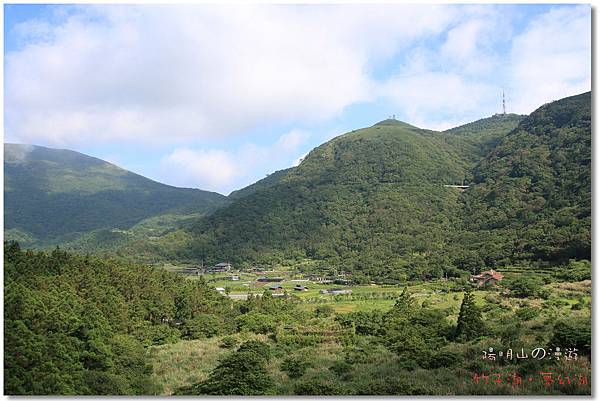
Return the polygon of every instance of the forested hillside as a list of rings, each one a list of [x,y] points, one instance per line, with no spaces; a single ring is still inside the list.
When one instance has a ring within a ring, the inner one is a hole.
[[[233,317],[225,317],[231,302],[200,281],[189,281],[160,269],[148,268],[119,261],[72,255],[56,249],[52,253],[22,251],[16,243],[4,245],[4,394],[34,395],[57,394],[65,395],[84,394],[108,395],[113,394],[154,394],[160,391],[151,380],[152,369],[147,360],[147,346],[177,341],[181,338],[194,338],[193,330],[202,330],[209,320],[212,329],[232,324]]]
[[[508,395],[591,394],[591,93],[587,93],[544,105],[529,116],[495,116],[445,132],[426,131],[392,119],[342,135],[312,150],[298,167],[283,170],[231,195],[228,201],[217,195],[210,207],[182,196],[186,203],[129,224],[127,229],[98,228],[84,233],[68,244],[80,251],[110,252],[122,258],[54,251],[24,251],[14,242],[4,243],[5,394],[122,395],[448,395],[499,394]],[[84,199],[99,203],[104,191],[136,195],[140,205],[160,198],[164,192],[152,192],[157,184],[94,159],[87,165],[69,152],[57,159],[22,164],[22,155],[9,152],[6,191],[11,202],[25,194],[14,177],[32,177],[30,206],[66,193],[86,225]],[[232,273],[185,276],[127,261],[124,257],[149,260],[232,262],[236,268],[273,266],[277,274],[286,274],[280,289],[258,281],[258,273],[243,271]],[[321,276],[349,271],[348,291],[331,293],[333,285],[315,280],[298,289],[294,278],[315,271]],[[501,271],[499,279],[476,288],[468,276],[492,266]],[[509,380],[520,378],[522,385],[509,381],[489,385],[475,378],[491,370]],[[480,353],[511,348],[511,359],[483,359]],[[564,349],[562,357],[533,357],[533,350]],[[512,359],[512,350],[529,349],[530,360]],[[125,213],[121,210],[105,218],[118,225]],[[49,173],[36,182],[34,172],[46,166]],[[557,372],[551,384],[539,372]],[[58,208],[66,225],[78,223],[65,217],[66,209]],[[447,186],[465,182],[469,188]],[[223,285],[222,295],[213,288]]]
[[[307,269],[316,268],[354,271],[357,281],[379,276],[397,280],[451,276],[456,267],[475,272],[484,267],[542,260],[562,263],[572,259],[589,259],[590,245],[590,97],[588,93],[545,105],[526,118],[515,115],[498,115],[441,133],[420,129],[395,120],[387,120],[368,128],[354,131],[336,138],[314,149],[298,167],[284,170],[232,195],[232,203],[184,230],[164,238],[162,251],[181,259],[231,260],[239,264],[301,264]],[[472,185],[464,192],[443,185],[464,183]]]
[[[492,149],[496,146],[502,137],[515,128],[525,116],[514,114],[499,114],[486,118],[444,131],[443,140],[458,153],[463,160],[467,161],[471,164],[476,164]]]
[[[484,264],[494,266],[521,261],[541,261],[561,263],[571,259],[591,259],[591,93],[587,92],[542,106],[521,122],[517,128],[502,139],[475,167],[472,174],[473,186],[463,195],[464,211],[464,229],[454,245],[467,255],[460,263],[472,267]]]
[[[275,172],[259,182],[232,193],[228,199],[216,194],[161,185],[102,161],[73,152],[6,145],[5,199],[6,235],[27,245],[65,244],[76,251],[108,252],[119,256],[149,261],[166,260],[215,263],[228,259],[238,265],[292,265],[307,271],[316,270],[353,271],[357,281],[423,279],[461,274],[455,268],[471,271],[510,264],[564,264],[570,259],[590,259],[591,173],[591,95],[587,93],[544,105],[529,116],[498,115],[441,132],[420,129],[394,119],[344,134],[312,150],[299,166]],[[469,183],[470,187],[464,192],[444,185]]]
[[[23,245],[38,246],[69,242],[95,230],[105,229],[105,234],[110,236],[112,231],[129,228],[145,219],[166,213],[172,215],[203,214],[226,202],[226,198],[220,194],[193,189],[178,188],[158,183],[120,168],[105,161],[76,152],[28,145],[5,144],[4,181],[4,197],[5,237],[20,241]]]
[[[366,276],[386,276],[400,279],[433,274],[426,267],[438,266],[435,274],[441,275],[441,267],[448,263],[440,257],[457,213],[459,192],[443,186],[463,182],[469,164],[459,158],[456,151],[445,145],[443,134],[417,128],[395,120],[386,120],[372,127],[354,131],[336,138],[312,150],[298,167],[286,170],[247,191],[240,191],[232,204],[199,221],[190,230],[193,239],[182,247],[178,257],[232,260],[238,263],[280,263],[287,260],[314,261],[321,267],[337,266],[361,272]]]

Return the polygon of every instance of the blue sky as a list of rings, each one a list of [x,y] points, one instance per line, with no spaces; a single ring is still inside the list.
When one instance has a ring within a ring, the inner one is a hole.
[[[72,149],[107,160],[138,173],[168,184],[212,190],[226,194],[245,186],[274,171],[294,165],[310,149],[339,134],[376,123],[390,115],[423,128],[442,130],[501,112],[501,90],[506,90],[508,112],[527,114],[544,103],[591,89],[591,10],[589,5],[303,5],[239,5],[235,6],[187,5],[172,6],[146,5],[15,5],[4,5],[5,71],[5,141]]]

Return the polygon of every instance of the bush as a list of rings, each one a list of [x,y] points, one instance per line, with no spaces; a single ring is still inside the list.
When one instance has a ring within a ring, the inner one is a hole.
[[[345,391],[339,384],[331,381],[317,378],[310,378],[312,379],[303,380],[297,383],[294,387],[294,393],[297,395],[343,395]]]
[[[177,342],[180,338],[181,334],[179,330],[166,324],[161,324],[153,325],[149,322],[145,321],[134,330],[135,337],[146,346],[156,345],[160,345]]]
[[[248,331],[259,334],[268,334],[274,332],[276,325],[275,318],[271,315],[262,313],[255,311],[251,311],[251,312],[241,315],[236,318],[237,326],[239,331]]]
[[[578,303],[573,304],[571,307],[572,310],[582,310],[584,305],[580,302],[576,302]]]
[[[589,355],[591,352],[591,320],[584,320],[570,321],[564,320],[557,323],[554,327],[553,334],[549,344],[552,347],[560,347],[561,349],[572,348],[576,348],[579,350],[578,355],[584,354]]]
[[[525,321],[530,320],[540,315],[540,309],[531,307],[525,307],[517,310],[515,314],[520,320]]]
[[[273,394],[274,384],[266,368],[266,364],[270,358],[270,347],[265,343],[258,341],[252,340],[242,344],[236,352],[231,354],[221,361],[205,381],[191,386],[178,389],[175,395],[200,395],[204,394],[215,395],[264,395]]]
[[[188,339],[210,338],[224,333],[226,330],[221,319],[217,316],[213,314],[200,314],[185,322],[183,329],[183,335]]]
[[[84,380],[89,390],[89,395],[120,395],[130,393],[129,385],[126,379],[117,375],[101,371],[87,370],[84,374]]]
[[[219,347],[229,349],[234,348],[237,344],[238,342],[236,338],[232,336],[226,336],[221,339],[221,340],[219,344]]]
[[[339,360],[334,362],[330,368],[330,370],[340,377],[346,376],[348,373],[352,371],[353,367],[353,365],[343,360]]]
[[[538,277],[522,275],[517,278],[508,284],[512,296],[522,298],[535,297],[542,288],[542,280]]]
[[[281,370],[287,373],[288,377],[295,379],[300,378],[312,364],[307,358],[298,356],[291,356],[284,359],[281,365]]]
[[[501,298],[494,294],[487,294],[484,299],[486,300],[486,302],[493,304],[500,304],[501,302]]]
[[[432,355],[428,360],[426,364],[426,369],[449,368],[458,366],[463,359],[462,355],[455,352],[445,351]]]
[[[350,327],[354,324],[356,334],[363,335],[381,335],[383,331],[383,325],[384,313],[378,310],[370,312],[353,312],[336,316],[335,320],[341,323],[342,327]]]
[[[334,314],[335,310],[334,312],[334,308],[328,305],[324,305],[322,306],[318,306],[315,310],[315,316],[318,317],[328,317]]]
[[[578,261],[574,260],[570,260],[569,264],[556,276],[563,280],[573,282],[581,281],[586,280],[591,280],[591,262],[587,260],[582,260]]]
[[[237,353],[244,353],[247,355],[254,355],[259,358],[267,362],[271,359],[271,351],[270,346],[266,343],[261,341],[255,340],[250,340],[243,343],[238,349]]]

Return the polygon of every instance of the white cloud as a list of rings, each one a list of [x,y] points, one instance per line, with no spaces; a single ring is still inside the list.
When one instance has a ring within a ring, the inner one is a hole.
[[[295,167],[299,166],[308,154],[310,152],[306,152],[299,157],[293,162],[292,166]]]
[[[236,149],[228,150],[213,149],[209,150],[195,150],[187,148],[178,148],[161,160],[162,173],[161,180],[173,185],[198,188],[215,191],[226,194],[247,184],[263,178],[262,171],[272,172],[276,170],[288,167],[293,164],[301,148],[309,138],[310,133],[295,129],[285,134],[281,135],[277,141],[270,145],[259,145],[249,142],[244,144]]]
[[[300,130],[294,129],[288,133],[281,136],[277,142],[276,147],[284,151],[295,150],[304,142],[308,139],[309,135],[307,132]]]
[[[445,41],[438,47],[428,44],[412,48],[399,72],[378,87],[378,93],[400,109],[403,118],[420,127],[441,130],[487,116],[501,111],[501,93],[505,88],[508,112],[528,114],[546,102],[591,90],[591,15],[589,6],[554,8],[529,20],[523,32],[517,36],[513,35],[513,21],[507,13],[500,12],[493,7],[485,8],[479,6],[465,10],[465,16],[449,29]]]
[[[234,159],[227,152],[220,150],[206,150],[196,151],[184,148],[180,148],[175,150],[162,161],[163,165],[168,169],[176,172],[179,186],[198,187],[210,190],[215,190],[228,186],[239,172],[239,168]]]
[[[378,61],[392,56],[416,38],[442,32],[456,13],[454,9],[441,6],[416,6],[396,5],[374,6],[349,5],[343,6],[220,6],[200,5],[174,6],[109,6],[79,6],[57,26],[31,22],[17,27],[18,34],[31,40],[30,44],[6,56],[6,131],[8,136],[27,142],[62,144],[95,141],[125,140],[149,142],[229,135],[268,122],[320,121],[336,115],[352,103],[371,99],[373,84],[369,71]]]
[[[582,5],[577,7],[557,8],[551,10],[531,22],[526,30],[514,39],[510,63],[510,84],[512,91],[510,107],[522,113],[529,113],[544,103],[591,90],[591,10],[589,5]]]
[[[100,143],[167,144],[184,149],[210,140],[215,149],[223,146],[217,140],[245,132],[259,132],[262,124],[314,127],[321,123],[324,131],[348,105],[384,103],[395,104],[397,116],[424,128],[446,128],[501,111],[501,89],[506,88],[509,112],[528,113],[545,102],[591,89],[591,7],[556,7],[536,17],[527,7],[480,6],[386,5],[285,5],[85,6],[70,8],[57,25],[32,20],[16,27],[12,33],[28,44],[5,56],[5,132],[9,140],[67,146]],[[273,156],[267,148],[294,148],[299,134],[290,133],[277,145],[257,146],[258,138],[227,153],[235,160]],[[514,37],[516,9],[523,10],[525,29]]]
[[[447,123],[449,114],[457,122],[463,117],[481,109],[482,104],[488,104],[498,98],[498,94],[491,85],[480,82],[467,80],[457,73],[452,73],[426,70],[422,71],[408,72],[395,77],[382,86],[381,93],[398,106],[403,112],[404,117],[414,125],[424,128],[435,129],[442,129],[449,128]]]

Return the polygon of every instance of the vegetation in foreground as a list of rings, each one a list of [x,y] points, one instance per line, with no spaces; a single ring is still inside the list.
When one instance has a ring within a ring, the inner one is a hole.
[[[50,253],[23,251],[14,243],[5,244],[5,394],[220,394],[258,395],[278,394],[343,395],[366,394],[591,394],[590,375],[591,332],[589,262],[573,262],[572,270],[581,272],[577,275],[556,273],[545,284],[541,277],[518,275],[499,286],[471,293],[468,287],[456,281],[439,281],[428,284],[453,300],[447,303],[432,303],[430,297],[417,297],[415,286],[402,289],[390,308],[337,314],[331,303],[306,308],[293,297],[274,298],[268,294],[235,303],[207,286],[204,280],[189,280],[163,270],[139,266],[122,261],[74,255],[58,250]],[[511,349],[516,353],[511,361],[482,359],[483,351],[490,352],[490,347],[497,351]],[[554,349],[561,347],[564,357],[537,359],[532,357],[533,348]],[[577,348],[578,360],[565,358],[567,348]],[[529,360],[515,359],[521,348],[529,351]],[[508,377],[524,379],[519,385],[505,381]],[[551,383],[540,373],[552,373]],[[501,383],[494,383],[497,374],[503,378]]]

